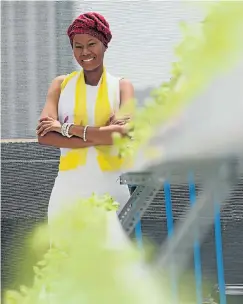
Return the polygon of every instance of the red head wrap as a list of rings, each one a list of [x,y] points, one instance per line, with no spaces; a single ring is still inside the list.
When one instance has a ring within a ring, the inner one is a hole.
[[[112,37],[111,30],[110,32],[109,24],[103,16],[95,12],[90,12],[81,15],[75,19],[68,29],[67,34],[69,37],[71,45],[73,44],[73,39],[74,35],[79,34],[88,34],[98,39],[103,43],[105,47],[108,47],[108,43],[109,43]]]

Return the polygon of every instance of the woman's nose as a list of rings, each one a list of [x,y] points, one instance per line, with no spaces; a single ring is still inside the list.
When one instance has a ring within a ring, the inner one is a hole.
[[[89,49],[85,47],[83,49],[82,55],[85,56],[89,55],[90,53]]]

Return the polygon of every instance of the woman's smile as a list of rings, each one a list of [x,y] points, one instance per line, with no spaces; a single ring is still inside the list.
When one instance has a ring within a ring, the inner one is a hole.
[[[80,60],[83,62],[89,62],[95,59],[95,57],[91,57],[93,58],[85,59]]]

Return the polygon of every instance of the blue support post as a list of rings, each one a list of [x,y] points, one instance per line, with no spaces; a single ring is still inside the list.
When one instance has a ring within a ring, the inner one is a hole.
[[[219,290],[219,294],[220,304],[225,304],[227,303],[225,289],[224,269],[223,256],[222,240],[221,229],[220,210],[220,205],[217,203],[215,203],[215,217],[214,221],[215,225],[215,238],[216,250],[217,268],[218,282]]]
[[[196,294],[197,304],[202,304],[203,302],[202,289],[202,278],[201,259],[200,248],[200,244],[198,240],[198,227],[195,232],[194,245],[194,271],[196,287]],[[189,191],[190,203],[192,207],[193,207],[196,202],[196,194],[195,185],[193,181],[193,176],[192,174],[189,178]]]
[[[137,243],[139,249],[142,249],[143,247],[143,242],[142,231],[142,227],[140,218],[140,214],[138,213],[137,212],[137,216],[139,220],[136,225],[135,228],[135,235]]]

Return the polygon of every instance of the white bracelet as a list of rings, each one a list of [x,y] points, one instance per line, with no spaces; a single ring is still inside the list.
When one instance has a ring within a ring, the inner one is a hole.
[[[61,127],[61,134],[66,137],[70,138],[73,136],[69,134],[69,131],[70,127],[74,124],[72,123],[63,123]]]
[[[61,127],[61,134],[64,136],[66,136],[65,133],[66,128],[67,124],[68,123],[63,123]]]
[[[62,127],[62,135],[66,137],[67,137],[67,131],[68,123],[64,123]]]
[[[84,128],[83,135],[83,141],[86,142],[87,141],[86,136],[88,126],[89,127],[87,124]]]
[[[72,123],[68,123],[66,129],[66,137],[70,138],[74,135],[70,135],[69,133],[69,130],[72,125],[75,125]]]

